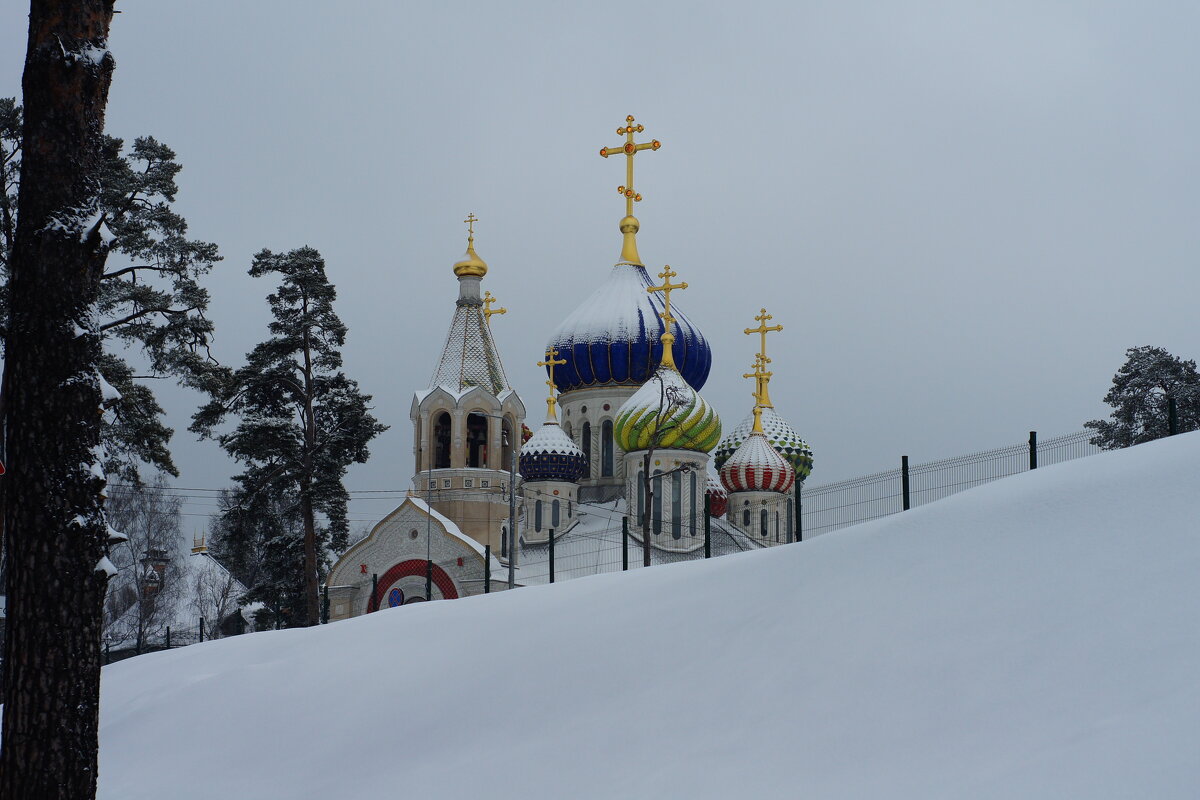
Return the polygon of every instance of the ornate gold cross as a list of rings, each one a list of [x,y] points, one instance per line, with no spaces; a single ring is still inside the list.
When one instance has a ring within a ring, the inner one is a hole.
[[[499,301],[488,291],[485,291],[485,295],[483,300],[484,308],[483,313],[488,324],[490,327],[490,317],[493,315],[502,315],[507,313],[507,309],[503,307],[492,310],[491,305]]]
[[[558,348],[548,348],[546,351],[546,360],[537,362],[537,367],[548,367],[549,379],[545,382],[550,388],[549,395],[547,399],[548,413],[548,420],[556,420],[555,403],[556,405],[555,392],[555,384],[553,379],[554,369],[555,365],[563,365],[567,363],[566,359],[556,359],[559,353]]]
[[[630,114],[626,119],[626,125],[617,129],[617,134],[626,136],[627,140],[622,146],[601,148],[600,155],[606,158],[611,155],[623,154],[627,156],[626,173],[626,184],[618,187],[618,193],[626,198],[626,215],[620,224],[620,229],[625,236],[622,252],[622,261],[637,264],[641,264],[636,248],[635,235],[639,228],[639,223],[633,215],[633,202],[642,200],[642,195],[634,190],[634,157],[637,152],[648,149],[657,151],[662,145],[657,139],[647,143],[635,143],[634,133],[644,132],[644,126],[640,124],[634,125],[634,117]]]
[[[673,347],[674,337],[671,331],[671,325],[676,321],[671,313],[670,300],[670,293],[674,290],[680,290],[688,288],[688,283],[671,284],[671,279],[679,274],[672,270],[669,265],[665,265],[663,271],[657,275],[665,281],[662,286],[651,286],[646,289],[650,293],[662,292],[664,300],[664,309],[659,315],[664,321],[664,332],[661,337],[663,346],[662,365],[677,370],[673,357]]]
[[[765,308],[761,308],[761,314],[753,318],[761,324],[756,328],[748,328],[743,331],[747,335],[760,334],[761,338],[760,351],[760,355],[765,359],[765,363],[770,363],[771,359],[766,356],[766,334],[769,332],[780,332],[784,329],[782,325],[771,326],[767,327],[766,322],[774,318],[772,315],[768,314]]]
[[[473,223],[478,220],[472,212],[470,212],[467,219],[463,221],[468,224],[469,228],[469,238],[473,238]]]
[[[756,355],[752,373],[744,373],[742,378],[755,378],[755,390],[752,394],[756,400],[753,412],[754,418],[752,433],[764,433],[761,422],[762,409],[772,407],[767,391],[769,380],[773,373],[766,370],[766,364],[769,360],[761,353]]]

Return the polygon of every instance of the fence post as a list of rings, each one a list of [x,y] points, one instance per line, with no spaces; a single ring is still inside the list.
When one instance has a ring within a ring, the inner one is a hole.
[[[324,584],[322,587],[322,597],[321,616],[322,624],[328,624],[329,620],[329,616],[330,606],[328,585]]]
[[[803,483],[801,481],[796,483],[796,503],[795,507],[796,521],[796,542],[803,542],[802,503],[802,493]]]
[[[1029,466],[1030,470],[1036,469],[1038,465],[1037,460],[1037,431],[1029,431]]]
[[[205,641],[205,621],[203,617],[200,617],[199,624],[199,641],[201,642]]]
[[[902,488],[902,506],[903,510],[910,510],[910,493],[909,470],[908,455],[903,455],[901,468]]]
[[[485,565],[484,588],[485,594],[490,593],[491,573],[490,560],[491,562],[491,547],[490,544],[485,545]]]
[[[165,641],[165,645],[168,650],[171,648],[171,630],[170,625],[166,627]]]
[[[629,538],[628,525],[629,521],[628,516],[622,516],[622,571],[627,571],[629,568],[629,555],[628,546]]]
[[[1173,436],[1179,433],[1178,427],[1177,404],[1175,397],[1168,397],[1168,435]]]
[[[555,540],[554,529],[550,527],[549,532],[549,583],[555,583]]]
[[[704,502],[704,557],[707,559],[712,557],[711,546],[711,499],[706,490]]]
[[[375,601],[377,595],[378,577],[377,573],[372,573],[372,592],[368,604],[368,611],[371,611],[370,604]],[[378,607],[373,610],[378,610]]]
[[[431,559],[427,558],[426,561],[426,579],[425,584],[427,601],[432,601],[432,587],[433,563]]]

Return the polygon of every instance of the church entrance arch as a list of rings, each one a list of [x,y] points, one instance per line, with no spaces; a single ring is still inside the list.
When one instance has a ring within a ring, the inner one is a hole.
[[[426,574],[426,561],[422,559],[410,559],[395,565],[385,572],[378,581],[376,590],[368,602],[367,612],[371,613],[379,609],[393,584],[405,577],[419,576],[423,580]],[[444,599],[458,599],[458,594],[452,579],[439,565],[435,564],[431,566],[433,582],[441,593]],[[403,602],[411,602],[413,598],[405,598]]]
[[[467,418],[467,466],[473,468],[486,468],[487,462],[488,418],[478,413],[470,413]]]

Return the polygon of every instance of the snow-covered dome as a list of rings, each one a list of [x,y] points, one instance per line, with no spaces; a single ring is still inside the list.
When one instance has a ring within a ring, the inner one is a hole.
[[[522,448],[519,459],[520,474],[528,481],[553,481],[576,482],[583,474],[587,465],[586,455],[562,430],[556,421],[548,421],[532,435]]]
[[[668,367],[660,367],[652,377],[618,409],[614,424],[614,439],[626,453],[647,449],[656,429],[666,430],[654,447],[710,452],[719,440],[721,431],[719,418],[713,409],[685,379],[679,372]],[[656,423],[660,409],[668,412],[661,425]]]
[[[711,516],[720,518],[725,515],[728,505],[728,494],[717,477],[710,474],[707,477],[706,493],[709,500],[709,512]]]
[[[765,406],[762,410],[762,425],[766,438],[778,453],[793,466],[797,480],[802,481],[811,473],[813,465],[812,451],[791,426],[777,414],[773,408]],[[753,413],[751,413],[727,434],[717,447],[713,454],[715,466],[719,469],[748,438],[753,427]]]
[[[605,384],[642,384],[652,376],[662,357],[660,334],[665,330],[659,314],[664,308],[661,298],[646,291],[652,284],[644,266],[619,262],[600,287],[560,324],[549,340],[547,348],[556,348],[568,362],[554,371],[554,381],[560,393]],[[703,335],[673,303],[675,341],[672,350],[679,371],[690,386],[697,390],[703,387],[711,368],[711,350]]]
[[[774,448],[763,433],[751,433],[732,455],[728,458],[720,469],[721,481],[729,492],[760,491],[787,492],[795,482],[796,475],[792,467]]]

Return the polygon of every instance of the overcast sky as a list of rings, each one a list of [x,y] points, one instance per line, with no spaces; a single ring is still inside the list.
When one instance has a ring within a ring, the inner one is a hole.
[[[323,252],[347,324],[346,371],[374,396],[375,414],[390,427],[347,481],[351,490],[407,489],[412,474],[410,398],[430,380],[458,293],[451,267],[464,250],[466,213],[477,214],[477,249],[491,269],[484,283],[510,311],[492,324],[510,379],[525,401],[531,428],[543,421],[543,374],[534,366],[551,332],[605,277],[620,253],[624,159],[600,159],[598,149],[621,142],[615,131],[631,113],[664,148],[638,157],[640,253],[653,272],[668,262],[691,287],[672,298],[709,337],[715,360],[704,394],[731,428],[751,409],[747,372],[758,340],[741,334],[763,304],[786,329],[772,340],[773,402],[815,450],[813,485],[895,466],[903,453],[918,462],[1076,430],[1108,409],[1100,402],[1128,346],[1158,344],[1183,357],[1200,357],[1196,318],[1200,205],[1199,6],[1193,3],[1001,2],[635,4],[338,2],[164,2],[120,0],[110,43],[117,63],[105,129],[127,139],[150,133],[175,149],[183,166],[178,203],[194,237],[218,243],[224,258],[209,279],[218,358],[234,366],[266,334],[268,281],[246,276],[253,252],[311,245]],[[200,397],[163,386],[183,487],[224,487],[236,469],[212,442],[197,443],[185,428]],[[19,95],[26,34],[26,3],[0,3],[0,95]],[[363,522],[380,518],[395,501],[355,501],[350,516]]]

